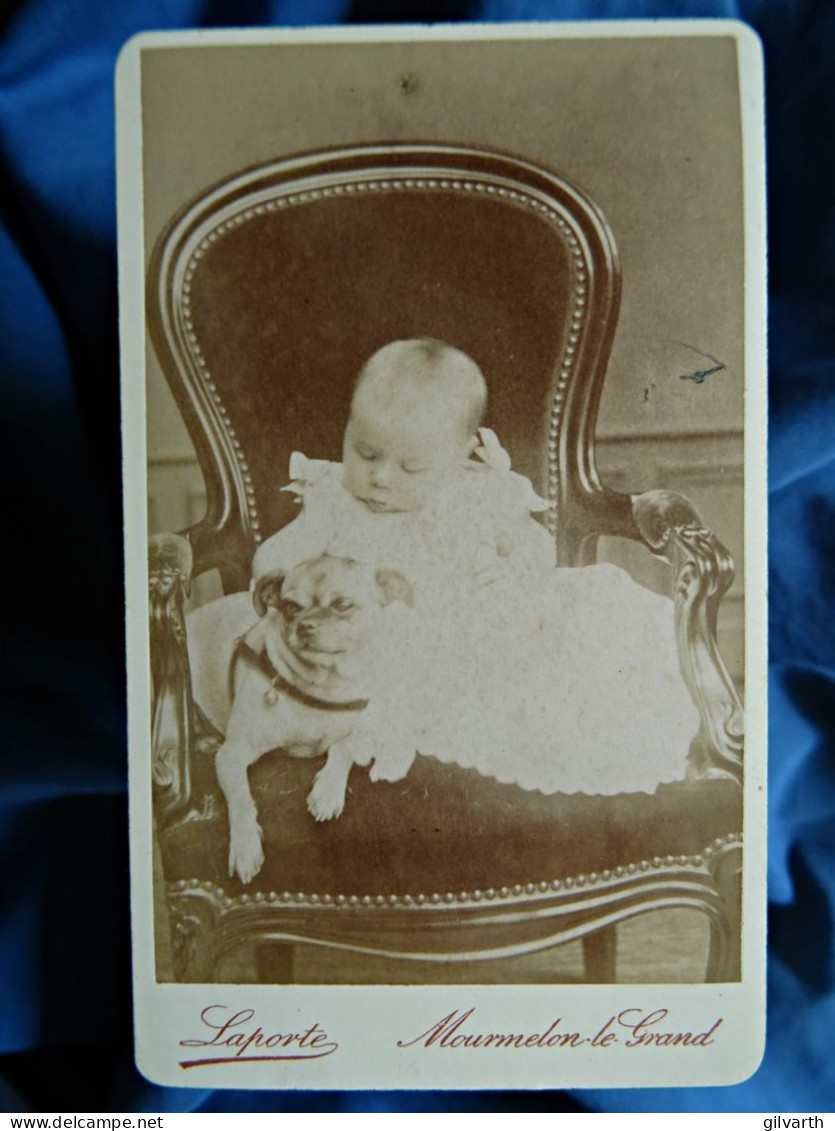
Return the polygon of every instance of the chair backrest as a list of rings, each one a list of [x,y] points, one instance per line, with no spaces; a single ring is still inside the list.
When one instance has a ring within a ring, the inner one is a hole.
[[[289,495],[280,492],[292,449],[317,458],[338,459],[353,383],[362,364],[378,347],[398,338],[430,337],[446,341],[473,356],[486,375],[490,392],[488,420],[513,457],[514,464],[552,504],[546,517],[564,565],[578,562],[587,533],[627,532],[632,517],[628,498],[601,489],[594,465],[593,439],[601,388],[618,311],[619,279],[614,240],[599,211],[582,193],[554,173],[503,154],[453,146],[402,144],[325,151],[269,163],[241,172],[197,197],[172,220],[157,243],[149,269],[147,300],[152,341],[194,443],[207,484],[207,518],[190,531],[197,571],[218,566],[227,590],[244,586],[256,544],[298,513]]]

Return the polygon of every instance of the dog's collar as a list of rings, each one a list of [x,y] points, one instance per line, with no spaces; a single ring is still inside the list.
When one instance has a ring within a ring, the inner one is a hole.
[[[366,699],[337,702],[317,698],[298,688],[279,673],[266,653],[257,651],[243,638],[238,641],[235,652],[235,660],[242,660],[261,671],[270,681],[272,687],[265,694],[265,701],[269,704],[275,702],[275,693],[280,690],[301,703],[319,709],[335,711],[357,711],[365,709],[370,701]]]

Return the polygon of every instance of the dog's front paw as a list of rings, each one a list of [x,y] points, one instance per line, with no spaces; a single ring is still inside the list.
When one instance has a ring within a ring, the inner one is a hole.
[[[317,775],[312,788],[307,798],[307,806],[312,816],[318,821],[325,821],[339,817],[343,811],[345,800],[345,783],[341,780],[335,780],[334,775],[328,774],[326,765]]]
[[[247,884],[257,875],[263,865],[264,859],[260,828],[256,821],[246,827],[233,831],[230,835],[230,845],[228,861],[229,876],[234,877],[237,873],[242,883]]]

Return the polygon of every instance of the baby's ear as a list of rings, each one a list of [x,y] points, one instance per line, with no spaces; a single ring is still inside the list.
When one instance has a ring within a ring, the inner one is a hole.
[[[286,576],[286,571],[274,571],[263,576],[256,584],[253,594],[253,601],[255,609],[260,617],[265,616],[269,608],[278,606],[280,599],[283,582]]]
[[[381,569],[375,572],[375,579],[381,594],[381,604],[385,606],[395,601],[399,600],[411,608],[414,604],[414,594],[411,585],[402,574],[394,570]]]

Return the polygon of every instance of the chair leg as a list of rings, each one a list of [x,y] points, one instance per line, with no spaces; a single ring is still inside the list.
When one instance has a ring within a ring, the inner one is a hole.
[[[711,922],[710,945],[706,977],[707,982],[735,982],[741,980],[741,943],[742,923],[741,919],[742,879],[741,868],[742,852],[740,843],[733,843],[724,847],[715,857],[712,869],[725,913],[721,922]]]
[[[616,979],[616,966],[617,932],[615,926],[608,926],[590,935],[584,936],[582,940],[586,981],[590,983],[614,983]]]
[[[184,900],[173,897],[169,899],[169,917],[171,933],[171,946],[174,974],[177,982],[196,983],[215,981],[215,968],[217,957],[214,946],[214,926],[205,904],[198,900]]]
[[[275,942],[259,944],[256,948],[256,967],[258,984],[289,984],[293,982],[293,970],[294,946],[290,943]]]

